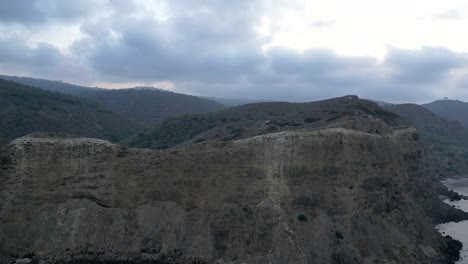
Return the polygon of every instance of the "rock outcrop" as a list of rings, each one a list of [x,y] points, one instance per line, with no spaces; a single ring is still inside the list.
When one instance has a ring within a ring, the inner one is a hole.
[[[428,212],[438,200],[427,172],[425,153],[412,129],[393,130],[387,133],[370,133],[344,128],[322,129],[268,134],[230,142],[211,142],[177,147],[166,150],[130,149],[101,140],[36,134],[14,140],[4,150],[0,162],[0,254],[5,262],[11,257],[33,256],[49,262],[87,257],[109,259],[123,257],[163,259],[199,263],[209,262],[270,263],[449,263],[450,259],[445,254],[447,243],[435,229]]]

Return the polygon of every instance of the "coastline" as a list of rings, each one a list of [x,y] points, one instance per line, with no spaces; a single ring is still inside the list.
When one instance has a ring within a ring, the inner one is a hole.
[[[452,221],[445,223],[440,224],[436,226],[436,227],[443,236],[449,236],[454,239],[461,242],[463,246],[460,251],[460,259],[454,263],[459,264],[468,264],[468,219],[463,221]],[[468,196],[468,177],[456,179],[448,179],[442,182],[449,190],[454,192],[460,195],[463,199],[457,200],[447,197],[444,200],[444,202],[457,209],[459,209],[465,212],[468,212],[468,200],[464,199],[463,198],[464,197]]]

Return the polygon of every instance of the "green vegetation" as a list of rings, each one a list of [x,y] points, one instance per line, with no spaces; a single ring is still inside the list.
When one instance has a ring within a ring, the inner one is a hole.
[[[212,118],[201,116],[183,116],[176,118],[171,118],[167,119],[157,126],[159,127],[142,134],[138,137],[139,141],[134,143],[133,146],[144,147],[159,149],[164,149],[181,143],[194,137],[202,131],[212,128],[217,123]]]
[[[429,147],[429,166],[434,176],[443,178],[448,176],[463,175],[468,174],[468,143],[468,130],[460,122],[447,120],[430,111],[428,108],[438,107],[446,103],[441,101],[432,103],[424,107],[414,104],[388,105],[384,107],[384,109],[402,117],[407,120],[406,126],[411,126],[417,128],[417,133],[413,133],[413,138],[422,142]],[[448,105],[453,104],[448,101]]]
[[[178,116],[188,114],[198,114],[222,110],[224,106],[216,102],[210,100],[188,95],[175,93],[156,89],[122,89],[118,90],[102,90],[85,93],[80,96],[96,102],[128,118],[136,121],[145,126],[152,125],[169,117]]]
[[[431,103],[422,105],[424,107],[428,109],[439,116],[448,119],[446,120],[458,121],[466,128],[468,128],[468,103],[456,100],[439,100]]]
[[[378,109],[375,109],[375,112],[376,116],[384,120],[388,123],[392,124],[396,124],[396,122],[399,118],[400,116],[396,114],[391,112]]]
[[[307,118],[303,121],[307,123],[312,123],[317,122],[321,120],[320,118],[314,118],[311,117]]]
[[[209,141],[230,141],[275,132],[306,129],[312,129],[337,122],[349,122],[351,117],[363,116],[360,122],[370,121],[369,116],[376,117],[385,116],[386,118],[383,122],[387,123],[388,116],[394,118],[393,122],[398,122],[398,116],[381,110],[375,103],[365,100],[361,100],[354,96],[348,96],[316,102],[306,103],[294,103],[276,102],[249,104],[225,109],[221,111],[199,115],[189,115],[167,119],[161,123],[148,129],[142,133],[131,138],[126,142],[129,146],[162,149],[168,148],[183,143],[197,143],[199,138]]]
[[[413,104],[402,104],[400,105],[396,105],[386,106],[385,109],[404,118],[409,122],[405,125],[416,127],[421,140],[433,146],[442,147],[442,150],[448,146],[468,146],[468,130],[461,125],[460,123],[447,120],[435,114],[423,107]]]
[[[140,127],[107,109],[93,102],[55,92],[46,91],[39,89],[0,79],[0,145],[7,143],[13,139],[34,132],[58,132],[100,138],[114,141],[118,141],[138,131]]]
[[[22,77],[7,76],[3,76],[3,78],[42,89],[56,91],[77,96],[98,103],[114,112],[119,114],[124,117],[135,121],[144,126],[148,126],[153,125],[169,117],[178,116],[188,114],[198,114],[222,110],[225,106],[217,102],[207,99],[183,94],[175,93],[159,89],[151,88],[113,89],[115,90],[106,89],[92,88],[69,84],[59,81],[54,81]]]

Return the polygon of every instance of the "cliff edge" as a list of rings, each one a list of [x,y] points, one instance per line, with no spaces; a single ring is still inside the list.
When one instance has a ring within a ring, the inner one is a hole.
[[[1,159],[0,188],[0,254],[5,262],[12,257],[30,256],[48,262],[70,262],[81,259],[100,261],[140,259],[143,263],[221,263],[226,262],[245,263],[450,263],[451,259],[446,253],[450,245],[434,228],[433,218],[427,211],[440,201],[432,188],[432,181],[428,175],[424,149],[418,141],[413,129],[397,129],[384,134],[370,133],[344,128],[328,128],[315,130],[273,133],[229,142],[211,142],[182,146],[165,150],[129,149],[103,140],[34,134],[14,140],[5,148]]]

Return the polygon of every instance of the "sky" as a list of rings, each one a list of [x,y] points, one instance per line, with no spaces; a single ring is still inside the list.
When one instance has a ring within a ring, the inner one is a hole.
[[[352,1],[338,0],[305,1],[287,0],[204,0],[86,0],[74,1],[52,0],[0,0],[0,74],[23,76],[59,80],[76,84],[109,88],[124,88],[136,86],[153,86],[177,92],[213,97],[305,101],[355,94],[360,97],[393,102],[425,102],[446,97],[468,101],[468,0],[356,0]]]

